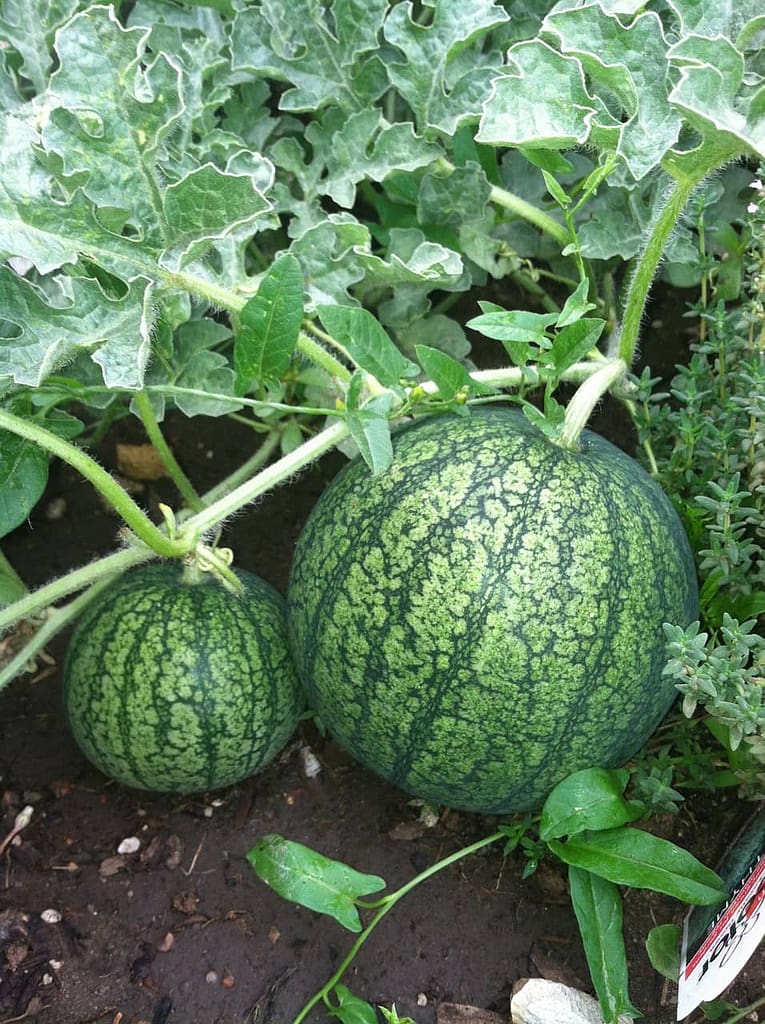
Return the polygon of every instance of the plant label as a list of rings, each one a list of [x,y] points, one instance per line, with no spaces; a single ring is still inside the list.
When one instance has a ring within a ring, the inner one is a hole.
[[[721,872],[730,896],[722,907],[696,907],[688,914],[684,923],[678,997],[677,1021],[682,1020],[701,1003],[715,999],[735,980],[765,936],[765,836],[762,830],[762,820],[753,822],[760,834],[756,845],[742,857],[742,846],[747,846],[753,830],[749,828],[736,844]],[[728,870],[733,864],[736,868],[735,873]],[[761,811],[757,818],[765,820]]]

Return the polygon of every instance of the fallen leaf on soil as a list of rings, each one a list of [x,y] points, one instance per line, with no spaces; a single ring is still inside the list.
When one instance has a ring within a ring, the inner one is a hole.
[[[405,841],[411,841],[419,838],[423,836],[428,828],[421,820],[401,822],[388,831],[388,837],[394,840]]]
[[[277,943],[281,937],[281,933],[279,929],[275,926],[271,926],[269,929],[268,936],[269,941],[273,944]]]
[[[127,865],[127,860],[125,856],[121,855],[116,855],[105,858],[101,863],[98,870],[101,877],[110,877],[125,869]]]
[[[440,1003],[437,1009],[437,1024],[508,1024],[508,1019],[501,1015],[476,1007],[462,1004]]]
[[[185,890],[178,893],[173,897],[172,904],[173,908],[184,914],[189,915],[194,913],[200,900],[200,898],[196,891],[192,890]]]
[[[11,972],[15,972],[18,967],[26,958],[30,952],[30,948],[23,940],[16,940],[11,942],[4,948],[4,953],[6,960]]]
[[[183,845],[181,839],[176,835],[172,835],[168,837],[166,844],[169,851],[169,853],[164,863],[169,870],[175,870],[180,865],[183,853]]]
[[[155,448],[150,444],[143,444],[137,445],[118,443],[116,449],[117,468],[119,472],[134,480],[157,480],[167,476],[167,471]]]
[[[158,858],[162,845],[162,840],[159,835],[155,835],[141,852],[141,862],[150,866],[154,866]]]

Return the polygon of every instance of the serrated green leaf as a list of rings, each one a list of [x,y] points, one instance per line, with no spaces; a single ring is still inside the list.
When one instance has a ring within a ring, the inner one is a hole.
[[[466,283],[464,266],[459,253],[443,245],[429,241],[419,229],[392,229],[389,236],[389,250],[385,258],[369,252],[356,251],[356,260],[365,273],[365,286],[370,287],[420,285],[425,292],[434,289],[459,290],[462,282]]]
[[[418,367],[402,355],[377,319],[369,312],[361,308],[338,305],[319,305],[316,311],[329,334],[342,344],[356,365],[374,377],[385,386],[395,385],[403,378],[414,376],[418,371]]]
[[[360,263],[360,253],[369,251],[370,237],[369,229],[349,214],[331,214],[328,218],[306,230],[295,239],[290,247],[290,252],[298,258],[302,267],[306,288],[314,304],[336,303],[343,304],[349,302],[348,289],[364,277],[364,270]]]
[[[256,295],[248,301],[240,314],[240,328],[235,339],[234,358],[238,393],[245,394],[253,378],[260,382],[279,378],[288,367],[297,342],[303,315],[303,279],[300,263],[294,255],[287,253],[277,258],[261,281]]]
[[[187,416],[203,415],[215,417],[233,412],[241,408],[235,389],[235,375],[225,355],[213,349],[230,338],[231,330],[226,326],[206,317],[200,320],[191,320],[178,326],[162,353],[162,358],[153,360],[146,375],[146,382],[157,419],[163,419],[165,394],[160,389],[165,388],[174,405]],[[180,394],[171,388],[185,388],[198,394]],[[231,395],[231,402],[216,396]],[[155,350],[159,337],[155,334]]]
[[[0,267],[0,307],[5,321],[16,326],[17,334],[0,340],[0,376],[7,374],[18,383],[37,386],[49,375],[84,350],[101,366],[105,383],[109,387],[138,388],[142,386],[144,372],[149,356],[153,318],[152,291],[149,281],[139,279],[131,281],[123,298],[108,298],[97,281],[86,278],[68,279],[68,290],[61,293],[59,304],[51,305],[40,290],[5,267]]]
[[[443,314],[434,314],[423,319],[418,319],[400,328],[397,333],[399,345],[402,351],[409,356],[414,357],[416,345],[422,344],[450,355],[453,359],[461,360],[468,356],[471,348],[461,325]]]
[[[653,927],[646,938],[646,951],[650,961],[655,970],[664,977],[677,982],[681,966],[681,944],[682,932],[680,926],[673,924],[666,924]]]
[[[722,38],[708,39],[689,37],[676,44],[669,52],[669,58],[673,65],[680,70],[680,78],[670,94],[670,101],[683,111],[687,119],[707,137],[716,133],[734,137],[737,143],[761,155],[765,155],[765,85],[761,84],[753,89],[743,89],[746,67],[744,57],[729,40]]]
[[[452,136],[463,122],[478,118],[481,103],[496,72],[496,65],[484,58],[477,44],[491,30],[504,24],[508,18],[508,14],[491,0],[462,0],[459,4],[433,4],[432,24],[423,25],[414,20],[413,5],[409,3],[393,5],[384,23],[384,38],[404,54],[405,60],[389,60],[387,70],[391,81],[413,109],[419,129],[435,128]],[[468,47],[475,47],[471,59],[461,66],[458,59]]]
[[[25,596],[28,592],[25,585],[1,551],[0,552],[0,610]]]
[[[554,788],[547,798],[543,807],[539,829],[540,839],[547,840],[580,833],[586,830],[598,830],[614,828],[635,820],[643,810],[624,800],[623,793],[629,778],[627,770],[609,770],[592,767],[575,773],[565,779]]]
[[[303,845],[276,835],[266,835],[247,853],[247,859],[260,878],[282,897],[316,911],[333,917],[344,927],[353,932],[361,932],[361,923],[355,901],[359,897],[377,892],[385,887],[385,881],[378,876],[363,874],[345,864],[331,859]]]
[[[547,328],[556,322],[558,313],[535,313],[522,310],[493,310],[483,313],[467,322],[467,326],[494,340],[527,343],[549,348],[550,342],[546,335]]]
[[[607,13],[593,0],[575,11],[554,9],[544,22],[543,31],[551,34],[562,52],[575,56],[580,61],[589,81],[589,92],[593,97],[614,97],[622,108],[617,130],[618,142],[614,147],[624,158],[634,178],[638,181],[657,165],[680,136],[681,118],[667,101],[667,42],[662,23],[655,11],[644,11],[625,25],[617,15]],[[615,129],[613,116],[598,114],[596,123],[601,129]]]
[[[232,30],[232,66],[235,71],[248,70],[257,75],[269,75],[292,84],[280,97],[280,109],[287,111],[315,111],[330,103],[339,105],[347,111],[364,109],[384,91],[387,81],[379,56],[379,34],[387,4],[386,0],[336,0],[327,7],[315,0],[265,0],[256,7],[250,5],[237,13]]]
[[[22,57],[21,72],[33,85],[38,94],[44,90],[52,64],[51,46],[55,30],[73,15],[79,5],[77,0],[4,0],[0,10],[0,37]]]
[[[572,904],[578,923],[592,980],[605,1021],[609,1024],[618,1024],[620,1014],[639,1015],[630,1002],[628,988],[628,969],[622,927],[622,902],[618,889],[613,883],[574,866],[569,866],[569,885]]]
[[[710,905],[721,901],[726,895],[718,876],[698,861],[692,854],[668,841],[636,828],[621,827],[604,831],[590,832],[575,836],[564,843],[552,839],[548,843],[550,850],[567,864],[582,868],[618,884],[650,889],[693,904]]]
[[[485,216],[491,193],[491,186],[480,166],[471,162],[466,166],[456,168],[452,174],[426,173],[421,179],[417,200],[417,215],[420,224],[450,224],[458,226],[471,221],[481,221]]]
[[[145,52],[148,29],[123,29],[111,8],[94,6],[72,18],[55,36],[59,66],[52,76],[46,98],[50,113],[41,133],[44,148],[60,157],[64,175],[81,178],[83,192],[96,206],[110,209],[110,226],[117,231],[128,221],[146,242],[160,247],[164,228],[157,200],[156,162],[159,146],[182,114],[181,70],[165,53],[149,58]]]
[[[49,462],[47,454],[35,444],[7,431],[0,431],[0,537],[4,536],[25,521],[43,493],[47,482]]]
[[[317,176],[315,188],[319,193],[329,195],[338,205],[350,209],[356,201],[356,185],[365,180],[381,182],[392,172],[412,172],[431,163],[442,155],[441,148],[415,134],[414,126],[408,122],[388,124],[377,109],[371,108],[348,115],[342,112],[339,127],[332,125],[328,131],[315,122],[306,129],[306,139],[311,144],[315,164],[320,155],[327,169],[326,173]]]
[[[168,187],[163,195],[162,206],[167,232],[166,236],[172,256],[166,253],[163,262],[179,269],[205,253],[213,239],[221,238],[239,228],[252,224],[261,214],[270,209],[270,204],[257,188],[251,175],[232,174],[222,171],[209,163],[189,173]]]
[[[493,389],[484,386],[473,380],[465,367],[443,351],[423,345],[416,345],[415,350],[418,360],[429,380],[436,384],[440,395],[447,401],[453,399],[456,394],[461,391],[466,395],[471,394],[491,394]]]
[[[543,168],[542,173],[545,184],[548,191],[552,197],[561,208],[565,210],[570,205],[572,201],[560,184],[550,172]]]
[[[336,1018],[344,1024],[377,1024],[377,1015],[373,1007],[367,1002],[353,995],[347,987],[339,983],[331,991],[338,1001],[337,1005],[329,1007],[328,1012],[329,1016]]]
[[[480,142],[496,145],[522,146],[527,148],[564,149],[582,144],[589,138],[592,120],[598,110],[586,88],[584,72],[579,61],[560,54],[545,42],[536,40],[517,44],[508,52],[508,72],[495,78],[490,95],[484,104],[482,117],[476,139]]]

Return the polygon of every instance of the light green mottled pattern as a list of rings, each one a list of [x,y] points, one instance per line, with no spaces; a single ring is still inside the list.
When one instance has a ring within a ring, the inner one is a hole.
[[[697,615],[697,585],[691,552],[678,517],[664,493],[634,461],[599,436],[585,433],[583,452],[569,453],[550,443],[517,412],[488,407],[469,416],[428,419],[403,430],[394,438],[395,460],[389,472],[373,478],[358,460],[342,471],[319,502],[298,542],[288,594],[288,617],[293,657],[311,702],[332,734],[367,767],[416,795],[454,807],[494,814],[535,808],[559,780],[579,768],[622,764],[654,732],[674,697],[673,682],[660,678],[664,662],[663,621],[687,623]]]
[[[304,702],[287,647],[284,600],[274,589],[253,574],[238,572],[246,593],[238,599],[209,576],[197,584],[182,583],[180,566],[153,564],[122,577],[84,614],[70,642],[64,672],[64,701],[66,714],[75,739],[90,761],[111,778],[135,787],[161,791],[191,792],[229,785],[257,771],[277,754],[294,730]]]

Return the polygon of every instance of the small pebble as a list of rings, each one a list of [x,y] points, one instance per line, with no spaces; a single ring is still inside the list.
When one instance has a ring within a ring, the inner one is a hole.
[[[42,912],[40,916],[43,921],[48,924],[57,924],[62,920],[62,916],[61,912],[55,909],[47,909]]]
[[[117,853],[121,855],[131,854],[135,853],[140,849],[141,843],[140,839],[136,837],[128,837],[121,841],[117,849]]]
[[[417,996],[416,1002],[418,1006],[423,1007],[428,1005],[428,1000],[426,994],[421,992]]]
[[[218,979],[218,974],[213,970],[211,970],[206,973],[205,979],[206,983],[211,984],[217,983]]]

